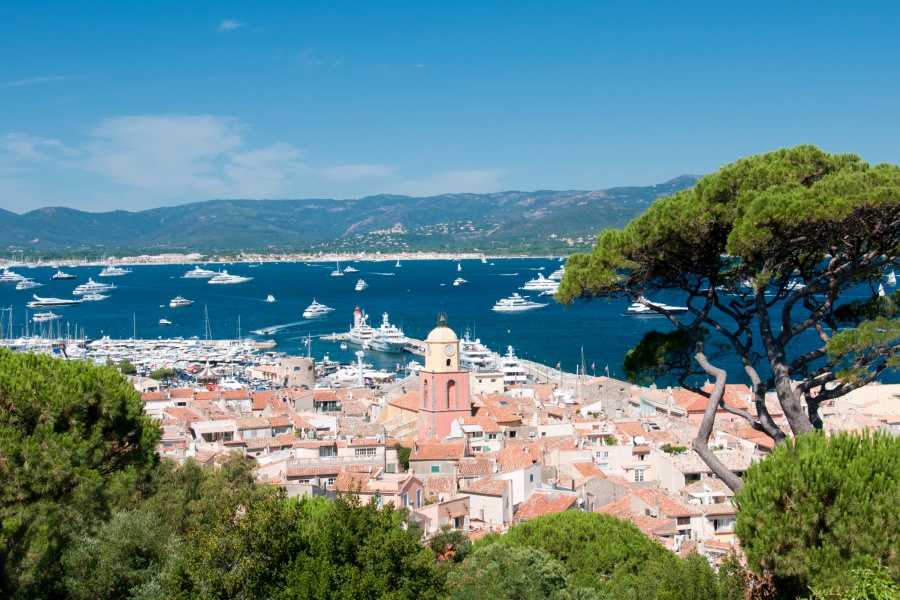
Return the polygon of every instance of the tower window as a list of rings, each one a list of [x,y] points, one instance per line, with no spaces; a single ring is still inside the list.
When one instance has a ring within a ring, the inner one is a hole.
[[[446,359],[446,366],[451,366],[451,361],[448,357],[448,359]]]

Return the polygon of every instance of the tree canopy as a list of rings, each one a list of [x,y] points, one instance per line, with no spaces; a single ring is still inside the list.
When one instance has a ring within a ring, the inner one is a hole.
[[[877,379],[885,370],[898,367],[900,328],[896,307],[900,295],[879,297],[879,284],[886,273],[897,266],[900,252],[900,167],[884,164],[871,167],[853,154],[833,155],[807,145],[741,159],[700,180],[695,187],[660,200],[623,229],[602,231],[591,254],[571,255],[556,298],[567,304],[578,298],[627,297],[670,319],[681,337],[662,336],[648,340],[629,366],[629,371],[643,377],[655,371],[677,376],[683,386],[712,398],[694,448],[725,482],[737,490],[742,484],[706,447],[717,405],[737,413],[780,444],[785,437],[764,406],[765,393],[774,391],[794,435],[820,428],[819,405]],[[710,335],[732,355],[752,389],[755,414],[730,407],[721,401],[729,374],[707,348]],[[689,312],[678,316],[646,299],[660,290],[684,294]],[[703,373],[717,380],[711,394],[689,385],[688,375]],[[852,289],[855,302],[839,302]],[[860,324],[853,328],[842,327],[848,320]]]

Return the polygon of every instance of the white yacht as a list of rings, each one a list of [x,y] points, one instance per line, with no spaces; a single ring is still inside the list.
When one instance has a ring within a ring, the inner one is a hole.
[[[457,271],[460,272],[462,270],[460,261],[459,263],[458,261],[457,267]]]
[[[35,313],[32,316],[32,321],[35,323],[40,323],[54,321],[62,318],[62,315],[55,314],[51,311]]]
[[[661,313],[655,311],[649,307],[639,302],[635,302],[630,305],[623,314],[629,316],[666,316]],[[672,314],[682,314],[688,311],[687,307],[673,306],[660,303],[650,303],[654,306],[665,310]]]
[[[30,289],[43,286],[44,284],[36,282],[30,278],[25,278],[16,283],[16,290],[21,290]]]
[[[523,367],[520,360],[516,357],[512,346],[508,346],[507,354],[501,358],[500,369],[503,375],[504,386],[512,386],[523,385],[527,383],[527,378]]]
[[[302,315],[305,318],[314,318],[324,316],[334,311],[334,309],[318,302],[314,299],[312,303],[306,308]]]
[[[464,336],[460,342],[459,355],[460,367],[465,370],[472,371],[490,370],[495,368],[495,364],[493,352],[479,341],[480,339],[471,340],[469,331],[467,329]]]
[[[107,299],[111,296],[106,295],[95,292],[91,292],[83,295],[82,298],[83,301],[99,301]]]
[[[76,287],[73,291],[73,295],[82,295],[90,293],[102,293],[116,288],[116,285],[98,282],[94,282],[90,277],[87,282]]]
[[[347,341],[351,343],[369,349],[371,340],[375,337],[375,329],[368,324],[368,316],[357,306],[354,311],[354,322],[352,327],[349,331]]]
[[[543,277],[543,274],[538,273],[538,277],[527,282],[522,286],[521,290],[536,291],[545,291],[552,290],[554,294],[558,289],[559,285],[559,281]]]
[[[893,270],[888,274],[887,278],[886,283],[889,286],[896,286],[897,282],[895,273]]]
[[[169,306],[173,308],[178,307],[188,306],[193,305],[194,301],[185,298],[179,295],[169,301]]]
[[[409,338],[405,336],[401,330],[389,322],[388,313],[383,313],[383,322],[375,332],[374,337],[367,343],[371,349],[384,352],[401,353],[409,342]]]
[[[565,265],[556,270],[548,276],[548,279],[560,281],[564,277],[565,271]]]
[[[208,281],[209,284],[233,284],[245,282],[252,280],[252,277],[241,276],[228,274],[227,270],[223,270]]]
[[[276,300],[274,296],[270,294],[271,295],[268,295],[265,301],[269,303],[274,303]]]
[[[118,276],[129,274],[132,270],[111,265],[103,269],[99,274],[100,277]]]
[[[79,299],[70,299],[48,298],[44,298],[34,295],[34,301],[29,302],[25,305],[29,308],[36,308],[60,306],[68,306],[77,305],[83,302]]]
[[[352,266],[347,266],[347,267],[343,269],[343,273],[357,273],[360,271]]]
[[[336,269],[331,272],[331,276],[343,276],[344,274],[339,265],[339,261],[336,261]]]
[[[517,293],[513,293],[510,297],[499,300],[491,310],[498,312],[520,312],[545,307],[548,305],[544,303],[533,302],[526,296],[524,298]]]
[[[356,284],[355,289],[356,291],[360,291],[365,289],[369,286],[368,285],[363,279],[359,279],[357,283]]]
[[[0,284],[16,284],[21,280],[25,279],[25,277],[16,273],[5,268],[3,272],[4,273],[0,273]]]
[[[183,276],[183,278],[206,278],[208,279],[216,276],[218,274],[216,272],[208,269],[204,269],[199,266],[195,266],[193,270],[186,272]]]
[[[51,275],[51,280],[62,280],[75,279],[78,277],[72,274],[66,273],[58,269],[56,273],[52,277]]]
[[[167,326],[171,325],[171,321],[168,320],[164,318],[161,318],[158,323],[159,325],[163,326]]]
[[[469,282],[461,277],[459,277],[454,280],[453,285],[456,286],[465,285],[469,283]]]

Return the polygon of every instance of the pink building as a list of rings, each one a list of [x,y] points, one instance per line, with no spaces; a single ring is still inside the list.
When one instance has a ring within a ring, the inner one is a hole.
[[[439,313],[437,327],[430,332],[425,342],[425,366],[420,370],[419,381],[418,439],[422,441],[433,439],[439,440],[451,434],[451,423],[461,417],[470,417],[472,413],[469,392],[469,375],[459,367],[459,341],[456,335],[448,326],[445,313]]]

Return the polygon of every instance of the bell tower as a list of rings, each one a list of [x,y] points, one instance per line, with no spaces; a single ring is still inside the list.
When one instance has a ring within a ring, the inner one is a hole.
[[[418,439],[422,441],[430,439],[441,439],[449,435],[451,423],[461,416],[471,416],[471,405],[469,393],[469,377],[468,372],[461,370],[459,364],[459,340],[455,333],[448,327],[446,314],[442,312],[438,316],[436,328],[431,331],[425,341],[425,366],[419,371],[419,408]]]

